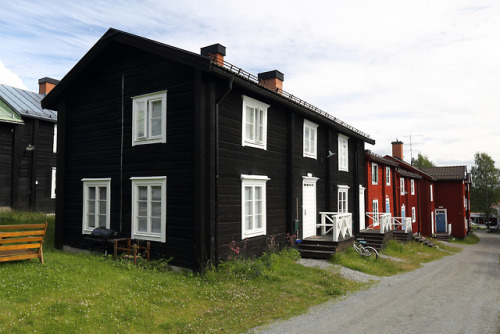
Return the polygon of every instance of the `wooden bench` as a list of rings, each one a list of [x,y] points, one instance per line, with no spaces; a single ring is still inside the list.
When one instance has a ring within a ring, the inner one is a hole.
[[[44,263],[43,258],[42,245],[47,227],[47,222],[40,224],[3,225],[0,225],[0,262],[3,262],[19,260],[39,258],[40,262]]]

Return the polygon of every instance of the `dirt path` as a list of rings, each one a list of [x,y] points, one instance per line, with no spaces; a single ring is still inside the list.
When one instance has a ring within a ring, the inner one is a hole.
[[[313,308],[306,314],[272,324],[253,331],[257,333],[430,333],[499,333],[500,299],[500,234],[487,234],[479,231],[480,244],[463,246],[463,252],[426,264],[418,270],[393,277],[384,278],[369,290],[358,292],[341,301],[328,303]]]

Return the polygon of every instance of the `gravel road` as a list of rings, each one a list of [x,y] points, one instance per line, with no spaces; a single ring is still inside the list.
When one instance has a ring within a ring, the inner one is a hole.
[[[340,301],[333,301],[311,308],[308,313],[252,330],[252,333],[402,333],[500,333],[500,267],[499,263],[500,245],[500,234],[489,234],[479,231],[480,242],[476,245],[464,245],[462,252],[427,264],[415,271],[387,278],[381,278],[371,289],[357,292]]]

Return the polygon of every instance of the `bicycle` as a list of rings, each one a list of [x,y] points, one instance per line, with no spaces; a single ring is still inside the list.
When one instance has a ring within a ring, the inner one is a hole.
[[[371,257],[373,254],[377,260],[379,255],[377,251],[374,247],[370,246],[364,246],[365,243],[366,245],[366,241],[362,240],[357,241],[355,240],[353,244],[353,248],[355,249],[357,253],[364,257]]]

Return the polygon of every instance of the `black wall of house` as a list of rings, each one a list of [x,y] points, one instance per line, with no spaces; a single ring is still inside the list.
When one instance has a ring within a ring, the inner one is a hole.
[[[8,123],[0,122],[0,208],[11,208],[11,196],[12,164],[12,159],[14,128],[19,125]]]
[[[89,247],[82,236],[82,224],[83,178],[111,178],[111,228],[117,230],[124,236],[131,236],[131,177],[150,176],[167,176],[167,214],[166,243],[152,243],[153,257],[174,257],[173,264],[194,268],[194,218],[195,214],[194,139],[195,77],[193,69],[131,48],[117,44],[103,53],[89,66],[90,70],[82,74],[66,99],[64,169],[64,205],[60,206],[65,218],[62,235],[65,244],[75,247]],[[167,143],[132,146],[132,97],[167,89]],[[121,157],[122,101],[124,114],[123,159],[122,173],[120,166]]]

